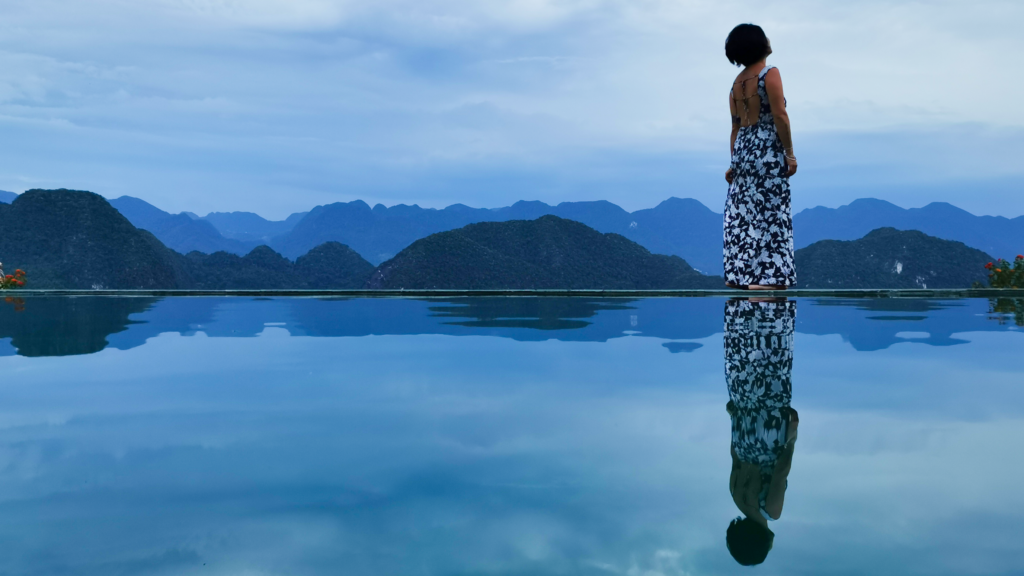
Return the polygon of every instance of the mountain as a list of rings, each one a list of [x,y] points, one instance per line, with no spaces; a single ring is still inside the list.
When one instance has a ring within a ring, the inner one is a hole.
[[[794,238],[797,249],[825,239],[842,240],[854,240],[878,228],[889,227],[901,230],[917,230],[941,239],[958,241],[987,253],[1005,258],[1020,253],[1024,244],[1024,216],[1011,219],[1003,217],[977,216],[947,203],[934,202],[922,208],[905,209],[879,199],[865,198],[835,209],[822,207],[804,210],[794,217]]]
[[[0,253],[8,269],[21,268],[27,271],[31,288],[161,288],[178,286],[189,282],[187,272],[182,267],[175,253],[163,246],[152,234],[138,229],[98,194],[61,189],[52,191],[30,190],[20,195],[9,205],[0,203]]]
[[[474,223],[532,220],[548,214],[577,221],[604,233],[618,233],[657,253],[679,256],[703,271],[720,271],[722,266],[722,217],[695,200],[672,198],[653,208],[630,213],[607,201],[568,202],[553,206],[537,201],[520,201],[509,207],[494,209],[480,209],[458,204],[440,210],[404,205],[388,207],[378,204],[372,208],[362,201],[317,206],[288,233],[271,241],[270,245],[286,256],[294,257],[325,241],[337,241],[350,246],[371,262],[380,263],[390,258],[417,240],[439,232],[448,231]]]
[[[976,281],[986,283],[988,274],[983,266],[993,258],[981,251],[958,242],[939,239],[917,231],[900,231],[893,228],[880,228],[855,241],[823,240],[796,251],[795,260],[799,288],[892,288],[968,288]]]
[[[603,234],[581,223],[549,215],[537,219],[472,224],[456,230],[435,234],[415,242],[392,259],[381,265],[367,284],[367,288],[476,289],[499,288],[626,289],[721,288],[724,282],[722,278],[702,275],[677,256],[652,255],[648,250],[618,234]]]
[[[172,215],[140,199],[128,196],[123,196],[110,201],[111,205],[124,215],[134,225],[138,228],[150,231],[166,246],[182,254],[197,251],[208,253],[223,251],[242,255],[247,253],[257,246],[259,242],[244,242],[223,237],[212,224],[201,219],[195,219],[187,213]]]
[[[202,219],[213,225],[220,234],[227,238],[251,242],[266,242],[277,236],[290,232],[309,212],[291,214],[285,221],[269,221],[256,214],[249,212],[216,212],[208,214]]]
[[[191,287],[210,290],[259,288],[264,289],[346,289],[361,288],[374,271],[374,267],[348,247],[337,243],[325,243],[299,258],[293,263],[266,246],[259,246],[243,257],[223,252],[208,255],[198,252],[192,252],[186,256],[194,279]]]
[[[18,194],[12,192],[4,191],[0,191],[0,203],[4,203],[9,204],[13,202],[13,200],[17,198]]]
[[[185,256],[165,247],[151,232],[137,228],[119,211],[99,195],[87,192],[64,190],[31,190],[19,196],[11,205],[0,204],[0,255],[8,269],[22,268],[28,272],[29,286],[33,288],[182,289],[354,288],[362,286],[375,268],[346,246],[331,242],[317,247],[293,263],[265,246],[257,247],[243,257],[221,251],[209,255],[194,251]],[[137,209],[134,217],[159,221],[160,215],[137,203],[129,203],[128,210]],[[167,217],[174,221],[190,220],[186,214]]]

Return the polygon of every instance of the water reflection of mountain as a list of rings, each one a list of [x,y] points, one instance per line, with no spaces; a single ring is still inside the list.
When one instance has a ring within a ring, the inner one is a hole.
[[[0,301],[0,356],[19,354],[23,356],[60,356],[95,353],[110,345],[109,336],[138,328],[140,332],[145,332],[148,327],[143,319],[130,319],[130,316],[144,313],[159,300],[154,298],[47,298],[28,298],[23,306]],[[138,345],[145,341],[144,337],[139,340]]]
[[[838,334],[858,351],[869,351],[885,349],[897,343],[914,342],[938,346],[949,346],[969,342],[953,336],[959,333],[983,331],[1003,331],[1009,327],[992,320],[988,312],[989,306],[988,300],[850,299],[815,299],[810,306],[801,306],[796,328],[798,333],[819,335]]]
[[[689,352],[699,347],[693,342],[722,332],[721,298],[590,299],[566,298],[337,299],[197,298],[113,298],[97,297],[57,298],[27,297],[22,313],[0,302],[0,356],[19,354],[26,356],[55,356],[93,353],[108,347],[130,349],[161,333],[177,333],[187,336],[200,332],[212,337],[255,337],[270,327],[281,328],[296,336],[329,337],[434,334],[460,336],[493,336],[525,341],[561,340],[597,342],[632,335],[676,341],[665,346],[669,352]],[[943,346],[966,342],[953,337],[956,333],[1013,329],[1012,324],[1000,324],[989,319],[987,300],[817,299],[801,307],[796,332],[819,335],[837,334],[858,350],[879,350],[904,341]]]

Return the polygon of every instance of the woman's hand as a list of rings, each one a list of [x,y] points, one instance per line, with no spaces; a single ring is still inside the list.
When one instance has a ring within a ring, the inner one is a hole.
[[[727,170],[725,174],[725,178],[727,182],[731,185],[733,183],[734,177],[733,171],[732,168],[727,169]]]
[[[786,162],[788,167],[787,178],[792,176],[796,174],[798,166],[796,158],[786,156]]]

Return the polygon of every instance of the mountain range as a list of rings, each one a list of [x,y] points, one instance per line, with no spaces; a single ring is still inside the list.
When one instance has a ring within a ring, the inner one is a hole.
[[[977,216],[947,203],[939,202],[931,203],[921,208],[905,209],[882,200],[865,198],[835,209],[820,207],[804,210],[794,216],[794,236],[796,248],[801,248],[822,240],[854,240],[877,228],[890,227],[899,230],[916,230],[938,238],[958,241],[994,256],[1008,258],[1020,253],[1024,243],[1024,216],[1013,218],[989,216]]]
[[[10,205],[0,204],[0,252],[9,266],[32,268],[32,286],[79,288],[396,288],[714,288],[722,285],[722,278],[701,274],[680,257],[656,254],[619,233],[607,233],[573,220],[551,215],[530,218],[553,208],[540,202],[521,202],[509,208],[489,211],[502,221],[481,222],[431,234],[427,231],[481,216],[478,209],[456,206],[441,210],[425,210],[415,206],[374,207],[358,202],[325,206],[278,223],[247,213],[221,213],[202,218],[186,213],[172,215],[135,198],[123,197],[110,202],[90,192],[33,190],[17,196]],[[822,240],[796,251],[800,288],[954,288],[985,280],[982,265],[993,258],[981,250],[919,232],[879,228],[856,240]],[[629,213],[607,202],[567,203],[553,209],[612,228],[623,215],[634,217],[626,232],[646,231],[648,244],[695,234],[711,211],[692,200],[671,199],[654,209]],[[340,228],[346,234],[358,236],[361,230],[372,242],[401,242],[425,234],[376,267],[351,247],[327,238],[340,222],[360,222],[363,228]],[[920,219],[930,213],[951,214],[966,228],[962,211],[932,205],[916,211],[888,210]],[[254,238],[291,227],[290,231],[270,239],[273,246],[293,242],[290,254],[242,237]],[[650,233],[671,228],[673,212],[690,217],[691,226],[676,226],[675,235]],[[1011,231],[1018,220],[985,217],[981,221],[998,230]],[[873,201],[859,201],[839,210],[852,209],[851,218],[868,213]],[[298,246],[324,240],[292,260]],[[214,225],[215,221],[237,238],[226,238]],[[171,250],[161,242],[160,235],[175,242]]]
[[[207,254],[194,250],[185,256],[163,245],[152,232],[135,227],[126,216],[97,194],[66,190],[29,190],[9,204],[0,204],[0,253],[8,267],[27,269],[32,288],[85,288],[142,289],[165,288],[218,289],[244,288],[289,289],[388,287],[399,281],[398,287],[442,287],[537,288],[697,288],[720,286],[723,279],[700,274],[679,258],[653,254],[628,239],[614,234],[603,234],[577,222],[550,216],[536,220],[481,224],[430,236],[414,244],[377,269],[348,247],[333,241],[323,242],[293,262],[263,244],[242,256],[223,251]],[[169,219],[132,200],[120,199],[136,218],[161,224]],[[185,213],[172,219],[193,219]]]
[[[375,266],[391,258],[417,240],[474,223],[535,219],[548,214],[583,223],[602,233],[617,233],[658,254],[679,256],[704,274],[721,274],[722,215],[691,199],[670,198],[653,208],[629,212],[607,201],[561,203],[555,206],[535,201],[520,201],[509,207],[490,209],[473,208],[459,204],[438,210],[405,205],[371,207],[363,201],[323,205],[280,221],[270,221],[247,212],[213,213],[201,218],[186,214],[172,215],[135,198],[124,196],[110,202],[135,225],[154,233],[164,244],[180,253],[225,251],[242,255],[263,243],[292,260],[325,242],[334,241],[350,247]],[[905,209],[885,201],[866,198],[838,208],[818,207],[801,211],[794,218],[795,248],[803,248],[821,240],[855,240],[880,227],[919,231],[938,238],[960,242],[994,256],[1018,254],[1024,246],[1024,216],[1015,218],[976,216],[947,203],[933,203],[921,208]]]

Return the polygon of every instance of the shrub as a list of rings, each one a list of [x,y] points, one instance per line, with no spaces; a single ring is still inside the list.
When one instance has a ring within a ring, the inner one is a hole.
[[[1012,264],[1004,259],[999,259],[994,262],[990,262],[984,266],[989,270],[989,283],[991,288],[1024,288],[1024,255],[1018,255]]]
[[[0,289],[6,290],[9,289],[21,288],[25,286],[27,280],[26,278],[26,274],[22,269],[16,270],[14,275],[7,275],[0,277]]]

